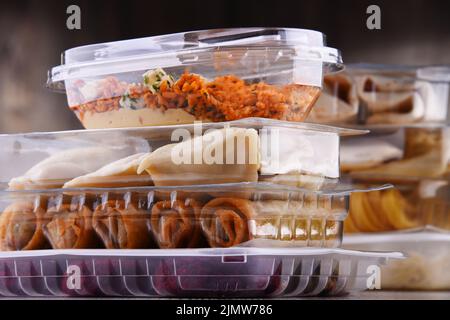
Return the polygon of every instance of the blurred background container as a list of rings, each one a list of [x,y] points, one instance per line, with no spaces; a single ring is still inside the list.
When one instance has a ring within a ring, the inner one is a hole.
[[[319,30],[327,35],[329,45],[341,49],[346,63],[364,62],[408,64],[414,65],[427,64],[450,64],[450,21],[448,17],[450,2],[438,0],[376,1],[381,9],[381,30],[368,30],[366,26],[366,9],[374,1],[358,0],[299,0],[295,1],[237,0],[193,1],[180,2],[164,1],[159,2],[131,0],[124,1],[114,0],[79,1],[51,0],[44,1],[32,0],[10,1],[0,2],[0,133],[36,131],[49,131],[82,128],[77,119],[67,107],[65,96],[47,91],[44,87],[48,68],[60,63],[60,53],[70,47],[99,42],[210,28],[248,26],[278,26],[304,28]],[[76,3],[81,9],[82,30],[71,30],[66,29],[66,7]]]

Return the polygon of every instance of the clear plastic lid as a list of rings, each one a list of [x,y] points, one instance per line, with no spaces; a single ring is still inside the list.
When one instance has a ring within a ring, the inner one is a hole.
[[[266,55],[267,51],[274,50],[280,58],[292,61],[320,62],[320,74],[341,70],[343,68],[341,55],[339,51],[333,48],[326,47],[325,37],[322,33],[310,30],[282,28],[238,28],[234,29],[217,29],[187,32],[83,46],[70,49],[63,53],[61,65],[53,68],[49,73],[48,86],[54,89],[63,89],[64,85],[61,81],[72,79],[143,70],[146,69],[207,64],[212,64],[214,59],[214,53],[221,52],[227,52],[231,54],[236,50],[246,50],[252,60],[257,59],[260,54]]]
[[[438,83],[450,83],[450,66],[446,65],[413,66],[403,65],[372,64],[368,63],[357,63],[355,64],[350,64],[346,66],[346,71],[355,75],[371,73],[372,74],[377,74],[387,76],[395,76],[397,80],[401,80],[402,78],[406,81],[410,81],[410,79],[420,80]]]

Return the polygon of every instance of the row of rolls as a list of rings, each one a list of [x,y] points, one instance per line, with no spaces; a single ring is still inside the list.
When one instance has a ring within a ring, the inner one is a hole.
[[[76,197],[51,201],[42,197],[34,201],[17,201],[9,205],[0,216],[0,251],[8,251],[50,249],[71,249],[94,248],[121,249],[156,248],[166,249],[181,248],[231,247],[256,238],[275,240],[307,240],[313,232],[319,238],[339,239],[342,234],[342,222],[325,210],[314,212],[322,212],[322,217],[308,218],[308,214],[311,210],[305,209],[304,204],[296,201],[275,200],[253,201],[248,199],[231,197],[221,197],[204,199],[193,197],[155,201],[150,201],[143,199],[126,199],[122,196],[115,199],[111,197],[102,200],[98,198],[80,200]]]

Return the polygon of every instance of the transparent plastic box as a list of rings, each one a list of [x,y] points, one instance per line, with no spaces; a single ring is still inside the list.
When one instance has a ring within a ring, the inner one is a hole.
[[[392,124],[396,125],[418,123],[449,122],[450,118],[449,108],[450,66],[435,66],[413,67],[391,65],[357,64],[349,64],[344,72],[333,75],[325,76],[323,90],[307,121],[322,123],[355,125]]]
[[[362,187],[386,183],[392,183],[396,189],[352,195],[350,201],[350,214],[345,227],[346,232],[375,232],[397,230],[412,229],[429,225],[446,230],[450,230],[450,127],[435,124],[426,126],[425,124],[404,126],[387,126],[383,125],[371,127],[371,132],[364,137],[346,138],[341,141],[340,156],[342,178]]]
[[[365,131],[342,129],[318,125],[286,122],[267,119],[250,118],[226,123],[211,123],[139,128],[65,131],[59,132],[0,135],[2,150],[0,154],[0,183],[9,183],[10,189],[42,189],[66,187],[121,187],[147,185],[161,186],[264,181],[268,182],[279,181],[296,185],[301,184],[322,185],[327,178],[334,179],[339,177],[339,145],[341,136],[365,133]],[[303,180],[297,178],[300,174],[304,176]]]
[[[281,250],[267,249],[229,248],[231,249],[139,250],[128,251],[68,250],[0,253],[0,296],[29,296],[33,297],[54,296],[69,297],[104,296],[133,297],[231,297],[235,298],[250,297],[259,298],[270,297],[333,296],[365,290],[372,284],[371,277],[373,266],[377,268],[391,260],[402,259],[402,255],[398,253],[370,253],[336,249],[285,249]]]
[[[321,92],[323,75],[343,69],[341,56],[338,50],[326,47],[325,37],[322,33],[310,30],[279,28],[239,28],[196,31],[106,43],[89,45],[70,49],[64,52],[62,65],[53,68],[49,73],[48,86],[67,93],[69,107],[75,112],[85,128],[112,128],[191,123],[196,120],[217,122],[235,120],[248,117],[258,117],[294,121],[304,121]]]
[[[54,249],[80,249],[101,248],[105,249],[178,248],[196,248],[244,246],[259,247],[338,247],[342,242],[343,222],[348,213],[349,192],[366,191],[339,184],[334,189],[315,191],[267,183],[241,183],[180,187],[135,187],[106,189],[102,188],[4,191],[0,192],[0,250],[7,251]]]
[[[411,183],[415,180],[432,179],[447,179],[450,175],[450,127],[443,124],[430,124],[428,125],[393,126],[369,126],[370,133],[362,137],[346,138],[341,141],[340,154],[341,171],[355,178],[370,181],[380,181],[387,180],[398,183]]]
[[[136,128],[84,130],[62,132],[0,135],[2,146],[0,180],[5,188],[0,195],[0,250],[23,250],[84,248],[169,248],[228,247],[243,244],[260,246],[255,240],[272,240],[271,246],[294,246],[337,247],[341,243],[343,221],[348,212],[348,199],[351,192],[373,190],[357,189],[339,182],[339,142],[342,135],[359,134],[363,131],[340,129],[318,125],[249,118],[232,122]]]
[[[387,265],[381,267],[381,289],[392,290],[450,290],[450,277],[448,271],[450,264],[450,233],[440,233],[428,228],[421,231],[411,232],[396,232],[373,234],[349,235],[344,237],[344,247],[356,250],[395,251],[401,251],[407,256],[404,260],[393,261]]]
[[[345,234],[358,233],[381,232],[401,230],[413,230],[419,228],[424,228],[430,226],[442,230],[450,231],[450,180],[424,180],[400,183],[394,183],[395,189],[372,191],[364,194],[360,193],[355,193],[350,196],[349,210],[349,215],[345,221],[344,226]],[[354,181],[356,186],[365,187],[370,187],[370,183],[366,183]],[[388,183],[389,179],[383,182]]]

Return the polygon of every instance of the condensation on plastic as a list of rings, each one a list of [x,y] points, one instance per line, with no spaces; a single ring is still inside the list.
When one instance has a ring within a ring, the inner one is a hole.
[[[408,125],[416,123],[428,123],[439,122],[450,123],[450,103],[449,99],[450,85],[450,66],[438,66],[410,67],[397,65],[355,64],[346,66],[346,71],[335,76],[331,75],[324,80],[325,84],[322,93],[307,121],[333,124],[362,125]]]
[[[390,251],[400,251],[405,254],[406,259],[397,261],[393,261],[387,265],[381,267],[381,281],[382,289],[399,290],[450,290],[450,276],[448,272],[450,264],[450,233],[438,233],[434,228],[426,228],[413,232],[398,232],[371,234],[347,235],[344,238],[343,247],[348,249],[359,250]]]
[[[344,220],[348,212],[349,192],[363,191],[339,184],[335,185],[333,190],[313,191],[267,183],[242,183],[233,184],[181,187],[148,187],[101,189],[68,189],[21,191],[1,191],[0,199],[0,249],[6,251],[47,249],[78,249],[99,248],[114,249],[165,248],[228,247],[240,245],[259,246],[257,240],[268,240],[270,246],[321,247],[337,247],[341,244]]]
[[[66,50],[64,64],[54,68],[49,72],[48,86],[66,91],[69,106],[87,129],[102,128],[133,127],[190,123],[196,120],[215,122],[240,119],[248,117],[260,117],[301,122],[306,118],[320,93],[323,75],[343,68],[340,53],[335,49],[325,47],[323,34],[310,30],[275,28],[242,28],[199,31],[85,46]]]
[[[50,186],[59,187],[69,180],[88,173],[80,163],[84,163],[87,168],[94,171],[113,161],[135,154],[152,152],[165,145],[179,142],[178,138],[174,141],[171,135],[176,132],[186,133],[195,138],[210,129],[236,128],[255,129],[257,133],[259,153],[263,167],[258,173],[265,175],[273,175],[294,172],[334,178],[339,177],[339,146],[340,136],[360,134],[368,131],[341,129],[313,124],[291,123],[266,119],[250,118],[226,123],[204,123],[200,125],[184,125],[138,128],[70,131],[59,132],[0,135],[0,144],[2,148],[0,155],[0,182],[7,183],[14,178],[23,176],[29,169],[50,157],[69,152],[76,153],[66,157],[64,165],[60,168],[49,167],[38,176],[33,178],[41,187]],[[126,186],[132,186],[137,176],[121,176],[116,179]],[[193,184],[196,176],[178,175],[179,184]],[[78,162],[68,164],[69,158],[76,156]],[[241,152],[239,145],[234,143],[235,153]],[[220,172],[217,173],[215,183],[221,182]],[[228,178],[224,172],[222,179]],[[269,137],[262,141],[261,137]]]
[[[324,295],[333,296],[367,289],[370,275],[369,267],[378,267],[392,260],[402,259],[402,255],[398,253],[377,253],[359,252],[337,249],[285,250],[261,249],[263,250],[234,248],[218,250],[156,250],[110,251],[87,250],[76,252],[68,250],[9,253],[0,253],[0,296],[12,297],[19,296],[41,297],[46,296],[77,297],[97,296],[150,297],[291,297]]]

